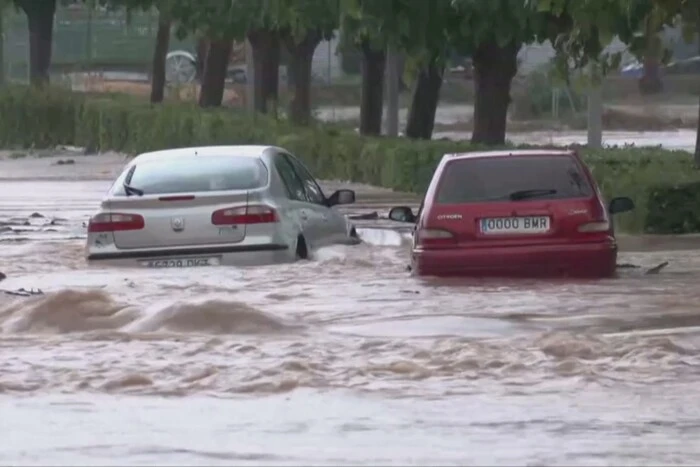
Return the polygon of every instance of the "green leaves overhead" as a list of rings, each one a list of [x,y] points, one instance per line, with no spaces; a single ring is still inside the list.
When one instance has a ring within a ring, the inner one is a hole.
[[[210,0],[171,0],[173,17],[179,22],[179,35],[197,32],[202,33],[210,37],[242,40],[248,31],[261,28],[291,33],[296,37],[302,37],[309,28],[321,29],[325,37],[329,38],[338,26],[339,10],[339,0],[240,0],[232,1]]]
[[[647,53],[653,53],[667,60],[670,53],[663,48],[659,34],[664,27],[681,26],[686,40],[690,40],[700,27],[700,2],[696,0],[528,0],[530,8],[556,16],[562,11],[571,19],[570,27],[558,32],[552,41],[561,59],[569,66],[580,68],[585,66],[591,61],[597,61],[605,68],[613,68],[619,60],[619,54],[605,54],[604,49],[617,37],[628,46],[630,52],[640,57]]]
[[[528,43],[540,40],[546,35],[547,22],[546,17],[550,11],[543,13],[529,5],[527,0],[452,0],[453,6],[460,20],[459,33],[455,38],[455,44],[460,52],[464,54],[472,54],[480,44],[489,43],[495,43],[501,47],[511,43]]]

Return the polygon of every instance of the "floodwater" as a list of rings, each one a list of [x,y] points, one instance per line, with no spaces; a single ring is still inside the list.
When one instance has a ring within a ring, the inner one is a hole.
[[[697,240],[622,239],[623,248],[644,250],[623,252],[621,262],[649,267],[668,260],[669,266],[657,275],[645,275],[642,269],[623,269],[620,278],[600,281],[442,281],[413,279],[406,271],[408,239],[385,221],[361,221],[362,245],[333,247],[320,251],[312,261],[283,266],[167,270],[88,268],[82,258],[83,225],[124,160],[116,156],[70,156],[75,163],[58,165],[58,158],[18,158],[0,161],[0,270],[7,275],[0,290],[41,289],[44,294],[26,297],[0,294],[0,465],[697,465],[700,460],[700,406],[695,395],[700,383],[700,257]],[[358,185],[358,212],[385,211],[390,204],[416,201],[409,197]]]

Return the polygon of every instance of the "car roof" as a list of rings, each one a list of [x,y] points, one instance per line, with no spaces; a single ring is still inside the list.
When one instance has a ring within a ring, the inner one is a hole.
[[[549,155],[554,156],[571,156],[575,154],[575,151],[566,149],[520,149],[518,150],[502,150],[482,151],[459,153],[446,154],[444,157],[450,160],[459,160],[477,158],[510,157],[535,156]]]
[[[140,154],[132,160],[132,163],[142,162],[149,162],[155,160],[169,159],[192,156],[192,155],[205,156],[234,156],[256,158],[260,158],[267,150],[283,150],[274,146],[258,145],[224,145],[220,146],[211,146],[189,147],[168,149],[144,153]]]

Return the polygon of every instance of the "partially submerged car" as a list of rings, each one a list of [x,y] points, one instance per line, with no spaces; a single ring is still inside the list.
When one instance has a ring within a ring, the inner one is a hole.
[[[103,200],[99,210],[89,221],[86,245],[87,261],[92,262],[159,268],[222,265],[244,265],[283,262],[308,258],[315,249],[337,243],[356,243],[356,231],[344,215],[335,209],[335,205],[348,204],[355,202],[355,191],[342,189],[326,197],[317,182],[302,162],[285,149],[271,146],[210,146],[166,150],[142,154],[133,159],[117,178]]]
[[[633,201],[626,197],[613,198],[607,206],[591,173],[574,150],[512,150],[479,152],[445,155],[437,167],[417,215],[407,206],[394,207],[389,214],[391,220],[415,223],[411,256],[412,270],[415,274],[435,276],[554,276],[611,277],[616,271],[617,247],[611,215],[635,209]]]

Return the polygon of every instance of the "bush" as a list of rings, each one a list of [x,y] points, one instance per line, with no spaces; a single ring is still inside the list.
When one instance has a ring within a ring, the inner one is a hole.
[[[322,125],[306,128],[292,127],[286,122],[225,109],[203,110],[191,104],[169,103],[154,106],[130,96],[90,95],[55,89],[40,91],[19,87],[11,87],[0,91],[0,147],[46,148],[61,145],[73,145],[99,150],[112,150],[135,154],[152,150],[181,146],[258,143],[282,146],[299,156],[318,177],[368,183],[403,191],[421,192],[427,187],[435,167],[443,154],[479,149],[467,142],[439,141],[412,141],[396,138],[367,138],[331,125]],[[604,150],[582,150],[582,154],[607,197],[629,195],[638,206],[634,212],[621,215],[618,221],[619,228],[630,232],[651,231],[667,231],[663,214],[670,215],[671,211],[685,212],[689,198],[678,194],[667,195],[664,186],[699,181],[689,153],[651,148],[624,147]],[[700,232],[700,223],[687,221],[684,228]],[[698,200],[697,190],[691,199]]]
[[[691,232],[700,232],[700,182],[693,182],[677,185],[658,185],[650,187],[647,205],[648,209],[644,232],[658,234],[679,234]]]

